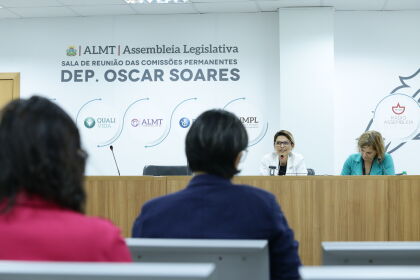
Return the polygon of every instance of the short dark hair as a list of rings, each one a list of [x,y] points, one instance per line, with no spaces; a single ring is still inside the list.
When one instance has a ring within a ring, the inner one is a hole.
[[[213,109],[215,110],[209,110],[201,114],[193,123],[186,137],[186,154],[189,166],[193,172],[200,171],[230,179],[240,171],[235,168],[235,160],[240,152],[246,149],[248,145],[248,136],[245,128],[239,119],[233,114],[227,111]]]
[[[57,105],[45,98],[35,96],[28,99],[13,100],[1,111],[0,130],[0,201],[5,204],[0,211],[5,212],[14,207],[16,196],[21,192],[25,192],[29,195],[36,195],[46,200],[57,204],[62,207],[83,213],[85,200],[83,185],[86,154],[81,148],[79,132],[73,120]]]

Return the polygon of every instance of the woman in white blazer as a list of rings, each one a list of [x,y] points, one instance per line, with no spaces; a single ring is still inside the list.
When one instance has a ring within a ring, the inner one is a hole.
[[[305,163],[303,156],[299,154],[292,151],[295,145],[294,137],[289,131],[285,130],[279,130],[274,136],[274,151],[264,156],[261,161],[260,168],[260,175],[288,175],[303,176],[307,175],[307,171]]]

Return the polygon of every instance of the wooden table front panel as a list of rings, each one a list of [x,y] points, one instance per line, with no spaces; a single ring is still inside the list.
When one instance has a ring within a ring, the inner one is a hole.
[[[389,199],[390,203],[389,212],[389,241],[420,241],[420,176],[396,176],[389,179]]]
[[[361,241],[388,240],[388,220],[386,215],[388,206],[387,193],[387,178],[382,176],[366,178],[360,177],[342,177],[328,176],[306,177],[284,177],[235,177],[235,183],[247,183],[266,190],[274,194],[279,202],[288,220],[290,227],[294,230],[296,239],[300,244],[299,253],[305,265],[321,264],[321,255],[320,242],[325,241],[337,241],[341,240],[352,241]]]
[[[305,265],[321,265],[321,253],[320,242],[325,241],[384,241],[388,240],[409,241],[420,241],[420,176],[306,176],[298,177],[240,176],[234,178],[234,183],[252,185],[270,192],[275,195],[283,210],[290,226],[294,230],[296,239],[300,244],[299,253]],[[88,195],[87,208],[87,214],[108,218],[121,228],[124,236],[130,237],[132,224],[137,216],[141,207],[147,200],[183,189],[188,183],[191,177],[184,176],[158,177],[141,176],[137,177],[87,177],[86,186]]]
[[[113,176],[91,176],[87,178],[85,183],[87,195],[86,213],[89,215],[102,217],[110,220],[121,229],[123,237],[130,237],[133,222],[139,213],[142,205],[147,201],[153,198],[161,196],[166,194],[166,177],[153,177],[145,176],[131,177],[123,176],[119,177]]]

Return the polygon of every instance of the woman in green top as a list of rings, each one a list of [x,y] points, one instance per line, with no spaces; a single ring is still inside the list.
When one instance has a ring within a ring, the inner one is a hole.
[[[344,164],[341,175],[395,175],[394,164],[391,155],[385,152],[384,142],[380,133],[372,130],[364,133],[358,138],[358,145],[359,153],[353,154],[349,156]]]

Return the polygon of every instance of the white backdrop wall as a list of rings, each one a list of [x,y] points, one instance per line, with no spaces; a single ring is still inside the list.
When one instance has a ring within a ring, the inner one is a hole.
[[[335,170],[338,174],[348,154],[356,152],[356,139],[367,127],[376,110],[376,124],[397,116],[391,112],[391,105],[395,106],[399,101],[401,106],[405,106],[405,113],[399,116],[406,120],[398,124],[394,124],[390,129],[376,125],[385,138],[385,143],[389,144],[388,151],[395,149],[391,154],[394,160],[396,172],[406,171],[409,175],[420,174],[420,140],[411,140],[419,134],[420,110],[419,106],[420,96],[420,75],[405,80],[407,87],[396,90],[393,94],[404,94],[408,97],[400,95],[393,98],[389,94],[402,85],[399,77],[410,77],[420,69],[420,52],[418,47],[420,43],[420,11],[396,12],[336,12],[334,17],[335,51],[335,68],[336,86],[334,104],[335,164]],[[382,103],[378,105],[382,99],[391,100],[391,104],[385,108]],[[385,116],[380,114],[380,109],[384,109],[392,115]],[[414,99],[408,98],[413,96],[418,93]],[[400,143],[405,143],[399,148]]]
[[[225,108],[240,116],[249,133],[250,144],[248,157],[243,167],[243,174],[257,174],[261,156],[271,149],[271,136],[278,119],[279,90],[278,85],[278,13],[258,14],[187,15],[108,17],[9,20],[0,21],[0,32],[5,39],[0,46],[0,72],[21,72],[21,96],[26,97],[38,93],[52,99],[66,109],[73,117],[81,131],[84,145],[90,155],[87,170],[87,175],[113,175],[117,174],[109,147],[113,145],[122,175],[140,175],[145,164],[180,165],[186,164],[184,149],[185,134],[193,121],[203,111],[210,108]],[[121,70],[127,71],[123,75],[113,76]],[[132,80],[126,78],[133,69]]]
[[[279,128],[289,129],[296,135],[296,150],[304,155],[308,167],[314,168],[317,174],[340,174],[343,163],[349,154],[357,152],[356,138],[368,128],[380,131],[385,138],[385,142],[394,159],[397,174],[405,170],[408,174],[420,174],[420,136],[420,107],[420,53],[417,47],[420,42],[418,27],[420,23],[420,12],[337,12],[330,8],[295,8],[279,10],[280,119]],[[399,104],[404,107],[404,113],[391,111]],[[402,88],[403,82],[407,85]]]
[[[278,129],[288,129],[296,135],[296,151],[305,156],[308,167],[314,168],[318,174],[339,174],[345,158],[356,150],[356,138],[375,120],[369,128],[376,128],[398,102],[405,107],[404,115],[390,115],[401,119],[384,128],[386,140],[395,162],[397,172],[405,171],[409,174],[420,174],[420,140],[411,140],[418,132],[420,75],[415,75],[420,67],[419,37],[420,12],[337,12],[330,8],[282,9],[277,13],[107,17],[7,20],[0,21],[0,31],[4,39],[0,45],[0,72],[21,72],[21,97],[27,97],[35,93],[46,96],[64,107],[77,122],[82,134],[84,145],[89,152],[88,175],[117,175],[109,147],[113,144],[122,175],[139,175],[145,164],[185,164],[184,138],[190,124],[199,113],[209,108],[225,107],[241,117],[250,135],[250,152],[243,168],[243,175],[256,175],[261,156],[272,150],[272,136]],[[201,54],[185,53],[183,48],[210,46],[237,47],[237,52],[205,53]],[[157,49],[155,45],[180,48],[180,53],[124,53],[125,47]],[[132,73],[134,78],[144,77],[144,81],[106,81],[104,75],[108,72],[107,80],[112,80],[112,70],[140,70]],[[171,69],[189,69],[198,80],[194,81],[171,80]],[[162,80],[144,75],[144,69],[163,71]],[[123,65],[92,66],[93,61],[110,62],[122,60]],[[217,81],[207,79],[208,68],[217,70]],[[182,64],[168,64],[169,59],[181,60]],[[74,79],[75,70],[83,70],[83,75]],[[160,65],[141,65],[142,61],[156,63]],[[85,81],[85,73],[94,74]],[[223,60],[225,64],[216,64],[215,60]],[[205,61],[198,66],[194,60]],[[198,74],[200,68],[204,76]]]
[[[333,174],[334,168],[334,152],[332,148],[334,144],[333,109],[334,52],[334,29],[333,22],[334,10],[330,8],[302,8],[298,9],[279,9],[279,49],[280,55],[279,59],[280,69],[280,120],[278,128],[289,130],[294,134],[296,144],[295,150],[304,155],[307,167],[315,169],[316,174]]]

